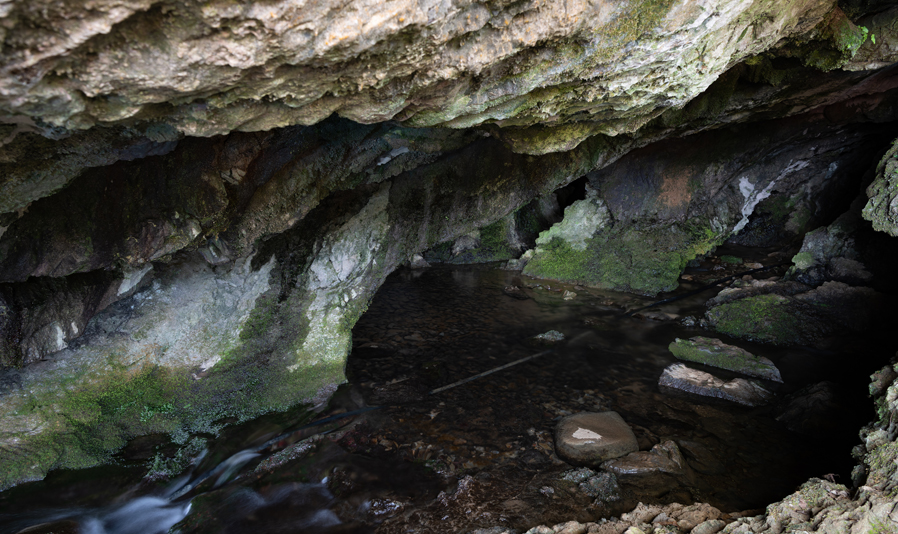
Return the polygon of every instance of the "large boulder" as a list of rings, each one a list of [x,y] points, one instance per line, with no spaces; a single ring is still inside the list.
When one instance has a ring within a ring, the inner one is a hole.
[[[616,411],[596,413],[581,413],[568,416],[559,421],[555,430],[555,446],[559,456],[576,464],[596,466],[607,460],[619,457],[638,450],[638,442],[632,430]]]
[[[863,264],[856,237],[862,226],[861,212],[864,202],[864,197],[858,197],[852,204],[851,208],[826,227],[818,228],[805,234],[800,251],[792,258],[794,265],[787,274],[788,278],[797,280],[808,285],[817,286],[827,281],[833,280],[855,285],[868,285],[874,276]]]
[[[826,336],[848,332],[862,332],[873,327],[883,304],[883,296],[870,288],[850,286],[840,282],[830,281],[815,289],[795,282],[761,284],[740,289],[726,289],[709,301],[706,315],[709,324],[719,332],[732,336],[751,340],[784,345],[809,344],[821,341]]]

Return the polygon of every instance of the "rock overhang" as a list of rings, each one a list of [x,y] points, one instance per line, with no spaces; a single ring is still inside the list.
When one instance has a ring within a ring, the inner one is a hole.
[[[731,66],[788,38],[808,33],[837,9],[833,1],[632,0],[621,3],[569,0],[565,2],[368,2],[301,4],[285,1],[245,5],[226,1],[169,3],[150,0],[122,2],[12,2],[5,5],[2,33],[5,43],[0,108],[18,130],[35,129],[47,134],[145,120],[167,124],[183,134],[205,136],[319,122],[334,113],[364,124],[394,119],[411,126],[471,127],[486,123],[513,126],[578,124],[579,135],[630,133],[668,107],[680,107],[703,91]]]
[[[218,2],[172,4],[150,0],[52,4],[13,2],[0,7],[5,63],[0,93],[6,161],[15,170],[0,180],[6,199],[0,203],[0,240],[10,237],[34,200],[54,194],[90,167],[105,176],[117,161],[170,156],[166,180],[207,161],[209,174],[192,176],[202,187],[184,189],[194,195],[204,187],[214,191],[202,205],[213,215],[180,221],[134,267],[171,262],[168,272],[175,277],[185,255],[204,251],[224,259],[215,282],[224,281],[230,259],[243,259],[272,236],[301,227],[307,234],[284,246],[310,262],[325,261],[343,276],[296,296],[293,303],[318,303],[319,319],[291,316],[286,306],[269,314],[265,297],[254,299],[249,334],[273,324],[286,331],[283,350],[309,366],[311,381],[339,382],[353,324],[383,277],[412,253],[481,228],[531,199],[612,162],[630,150],[670,136],[680,136],[729,123],[805,114],[840,125],[861,114],[868,123],[890,120],[887,95],[897,85],[893,71],[802,74],[823,64],[802,65],[803,43],[827,43],[845,51],[831,22],[847,29],[849,57],[855,50],[860,30],[831,2],[797,0],[788,2],[635,0],[619,5],[579,2],[467,2],[432,4],[354,2],[314,16],[297,22],[302,9],[280,1],[263,6]],[[355,224],[380,232],[376,243],[388,243],[362,271],[332,262],[355,237],[331,231],[362,213],[304,224],[305,218],[328,196],[345,195],[361,206],[380,194],[390,196],[388,230],[361,216]],[[282,257],[271,279],[302,288],[302,271]],[[879,67],[877,52],[865,50],[851,70]],[[270,405],[279,407],[299,400],[289,383]],[[119,269],[121,260],[111,255],[82,270]],[[81,240],[86,257],[97,252],[95,239]],[[334,364],[318,377],[312,368],[318,359]],[[466,157],[480,165],[458,165]],[[33,160],[49,164],[34,171]],[[682,271],[679,258],[670,270]],[[188,198],[174,190],[173,200]],[[206,155],[193,159],[191,149]]]

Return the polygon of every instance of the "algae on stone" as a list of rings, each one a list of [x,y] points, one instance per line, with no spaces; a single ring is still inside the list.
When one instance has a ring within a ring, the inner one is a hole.
[[[882,304],[881,296],[870,288],[852,287],[840,282],[827,282],[816,289],[799,284],[779,286],[775,284],[736,290],[725,290],[708,303],[709,308],[706,315],[710,325],[719,332],[738,338],[783,345],[814,343],[824,336],[845,331],[860,332],[871,327],[877,311]]]
[[[782,382],[780,372],[772,362],[766,358],[754,355],[738,347],[725,344],[717,339],[702,337],[694,337],[688,340],[678,338],[669,345],[669,349],[678,359],[695,362],[736,372],[746,375]]]
[[[541,235],[542,244],[535,249],[533,257],[524,269],[524,274],[540,278],[552,279],[650,295],[675,289],[680,275],[690,260],[713,249],[713,245],[723,240],[723,235],[710,230],[704,236],[683,230],[677,225],[665,228],[639,228],[620,225],[598,230],[592,237],[585,237],[581,234],[553,233],[551,229]],[[566,235],[573,236],[573,245],[564,239]],[[575,229],[579,225],[568,223]]]

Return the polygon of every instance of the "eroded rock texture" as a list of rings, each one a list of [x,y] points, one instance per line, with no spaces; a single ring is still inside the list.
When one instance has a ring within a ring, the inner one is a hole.
[[[854,50],[863,42],[856,27],[832,3],[815,0],[772,2],[634,0],[622,3],[576,1],[556,2],[352,2],[347,4],[276,2],[246,5],[223,1],[171,3],[149,0],[121,2],[9,2],[3,6],[3,109],[22,118],[15,127],[27,129],[38,123],[72,129],[158,116],[188,135],[210,135],[317,122],[334,113],[361,122],[378,122],[395,118],[417,126],[447,125],[461,128],[493,120],[525,125],[547,122],[582,123],[580,134],[630,132],[666,108],[687,103],[734,63],[765,50],[786,37],[806,33],[822,22],[837,26],[836,45]]]
[[[778,121],[724,129],[661,142],[632,151],[615,163],[587,175],[593,192],[587,198],[569,207],[571,222],[563,222],[539,238],[534,256],[523,271],[528,274],[650,294],[674,289],[687,262],[713,249],[735,234],[738,238],[745,229],[756,240],[784,240],[804,233],[816,223],[836,215],[830,211],[846,193],[856,195],[856,174],[878,156],[883,137],[891,136],[890,126],[850,124],[834,126],[821,111]],[[750,219],[757,209],[763,215],[763,223],[748,227]]]
[[[164,431],[178,438],[304,401],[321,401],[341,381],[353,325],[387,274],[424,253],[435,261],[515,260],[530,274],[643,293],[672,290],[685,264],[735,235],[746,244],[773,244],[829,224],[858,193],[859,177],[895,137],[898,81],[893,54],[895,10],[874,1],[837,4],[830,0],[630,0],[626,2],[448,2],[252,3],[137,0],[78,2],[0,2],[0,359],[0,487],[42,477],[50,468],[95,465],[133,436]],[[876,221],[888,222],[893,186],[884,172],[871,188]],[[587,197],[568,206],[561,222],[553,192],[586,176]],[[824,286],[804,289],[819,297],[834,286]],[[537,246],[521,261],[514,259],[533,243]]]

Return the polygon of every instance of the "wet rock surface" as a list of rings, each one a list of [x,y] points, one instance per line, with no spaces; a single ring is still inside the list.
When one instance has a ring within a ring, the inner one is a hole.
[[[752,407],[769,404],[774,397],[773,393],[760,384],[754,381],[738,378],[728,381],[723,380],[705,372],[690,368],[683,364],[678,363],[671,365],[664,370],[658,382],[659,386],[678,390],[693,394],[721,399]]]
[[[602,412],[600,413],[581,413],[568,416],[560,420],[554,433],[556,450],[560,457],[574,464],[583,464],[595,466],[607,460],[623,456],[639,449],[636,437],[625,421],[615,412]]]
[[[808,458],[825,454],[804,436],[788,431],[770,413],[667,395],[656,389],[657,376],[674,360],[666,346],[677,337],[695,336],[677,323],[618,317],[623,310],[638,307],[645,298],[578,288],[578,299],[564,301],[566,287],[552,282],[522,279],[510,272],[436,266],[426,270],[406,270],[391,276],[354,333],[355,347],[349,370],[355,386],[335,396],[337,412],[356,409],[363,400],[372,405],[382,394],[397,404],[333,423],[344,428],[309,438],[302,433],[271,446],[276,455],[236,473],[236,481],[216,489],[208,485],[181,527],[183,532],[198,532],[209,526],[230,532],[250,532],[262,525],[304,525],[327,532],[467,532],[479,529],[507,532],[623,532],[631,527],[639,530],[701,528],[713,531],[745,509],[761,506],[786,494],[815,471]],[[574,469],[556,455],[553,430],[561,419],[576,412],[615,410],[633,427],[640,451],[619,459],[616,470]],[[534,353],[527,337],[549,329],[565,332],[567,339],[554,353],[432,396],[421,393]],[[260,421],[230,430],[231,451],[278,431]],[[666,313],[693,314],[701,309],[701,299],[661,307]],[[32,490],[29,485],[0,494],[0,514],[20,495]],[[530,298],[512,299],[502,291],[515,285]],[[211,455],[221,459],[234,453],[224,450]],[[791,357],[784,351],[773,360]]]
[[[437,387],[533,353],[525,342],[529,334],[519,321],[524,316],[542,317],[566,335],[567,340],[553,353],[423,401],[419,406],[391,409],[388,426],[371,432],[389,454],[423,462],[451,483],[471,474],[470,490],[487,502],[458,500],[422,508],[408,517],[392,516],[377,531],[397,532],[423,524],[435,532],[501,527],[524,533],[535,524],[562,525],[575,518],[583,526],[590,522],[582,513],[604,518],[630,510],[641,500],[703,501],[732,512],[767,504],[747,497],[768,492],[782,480],[783,495],[803,479],[788,484],[782,477],[787,471],[806,462],[807,439],[786,430],[769,415],[745,413],[745,408],[694,401],[657,392],[657,377],[673,359],[666,347],[676,336],[677,323],[629,319],[623,338],[615,315],[638,304],[638,297],[578,289],[578,299],[564,301],[562,292],[570,286],[540,280],[516,279],[514,274],[463,268],[447,272],[438,266],[424,273],[402,273],[390,279],[355,332],[357,344],[391,342],[407,347],[405,364],[398,354],[388,358],[350,360],[350,373],[364,391],[403,376]],[[614,410],[632,424],[642,456],[640,475],[615,475],[618,493],[598,469],[575,475],[555,452],[554,428],[562,418],[584,410],[599,411]],[[568,365],[572,357],[587,363],[598,374],[589,375]],[[530,298],[523,300],[511,298],[502,292],[512,284]],[[488,298],[472,308],[464,296],[476,294]],[[568,317],[565,307],[586,311],[590,326],[577,313]],[[441,284],[450,284],[453,299],[438,295]],[[405,339],[410,331],[420,333],[421,340],[410,343]],[[380,319],[394,326],[386,331],[374,327]],[[668,312],[691,313],[688,303],[681,309],[665,308]],[[654,336],[669,337],[659,344],[645,344]],[[470,503],[466,509],[455,505],[458,501]],[[772,439],[782,446],[767,449]],[[478,348],[472,352],[469,343],[476,340]],[[413,284],[414,292],[403,288],[403,284]],[[797,444],[792,457],[788,443]]]
[[[649,475],[656,471],[674,475],[684,475],[688,467],[685,460],[675,442],[668,440],[658,444],[654,445],[650,451],[634,452],[624,457],[606,462],[602,467],[620,476],[637,475]]]
[[[839,333],[850,332],[859,333],[873,328],[883,303],[882,296],[871,288],[850,286],[841,282],[829,281],[817,288],[812,288],[795,282],[779,284],[759,285],[742,289],[727,289],[709,302],[706,314],[709,324],[719,332],[740,338],[777,344],[820,343],[824,338]]]
[[[728,345],[717,339],[702,337],[695,337],[688,340],[677,339],[668,347],[678,359],[702,364],[737,372],[744,375],[782,382],[782,378],[779,371],[773,363],[767,358],[756,356],[736,346]]]

